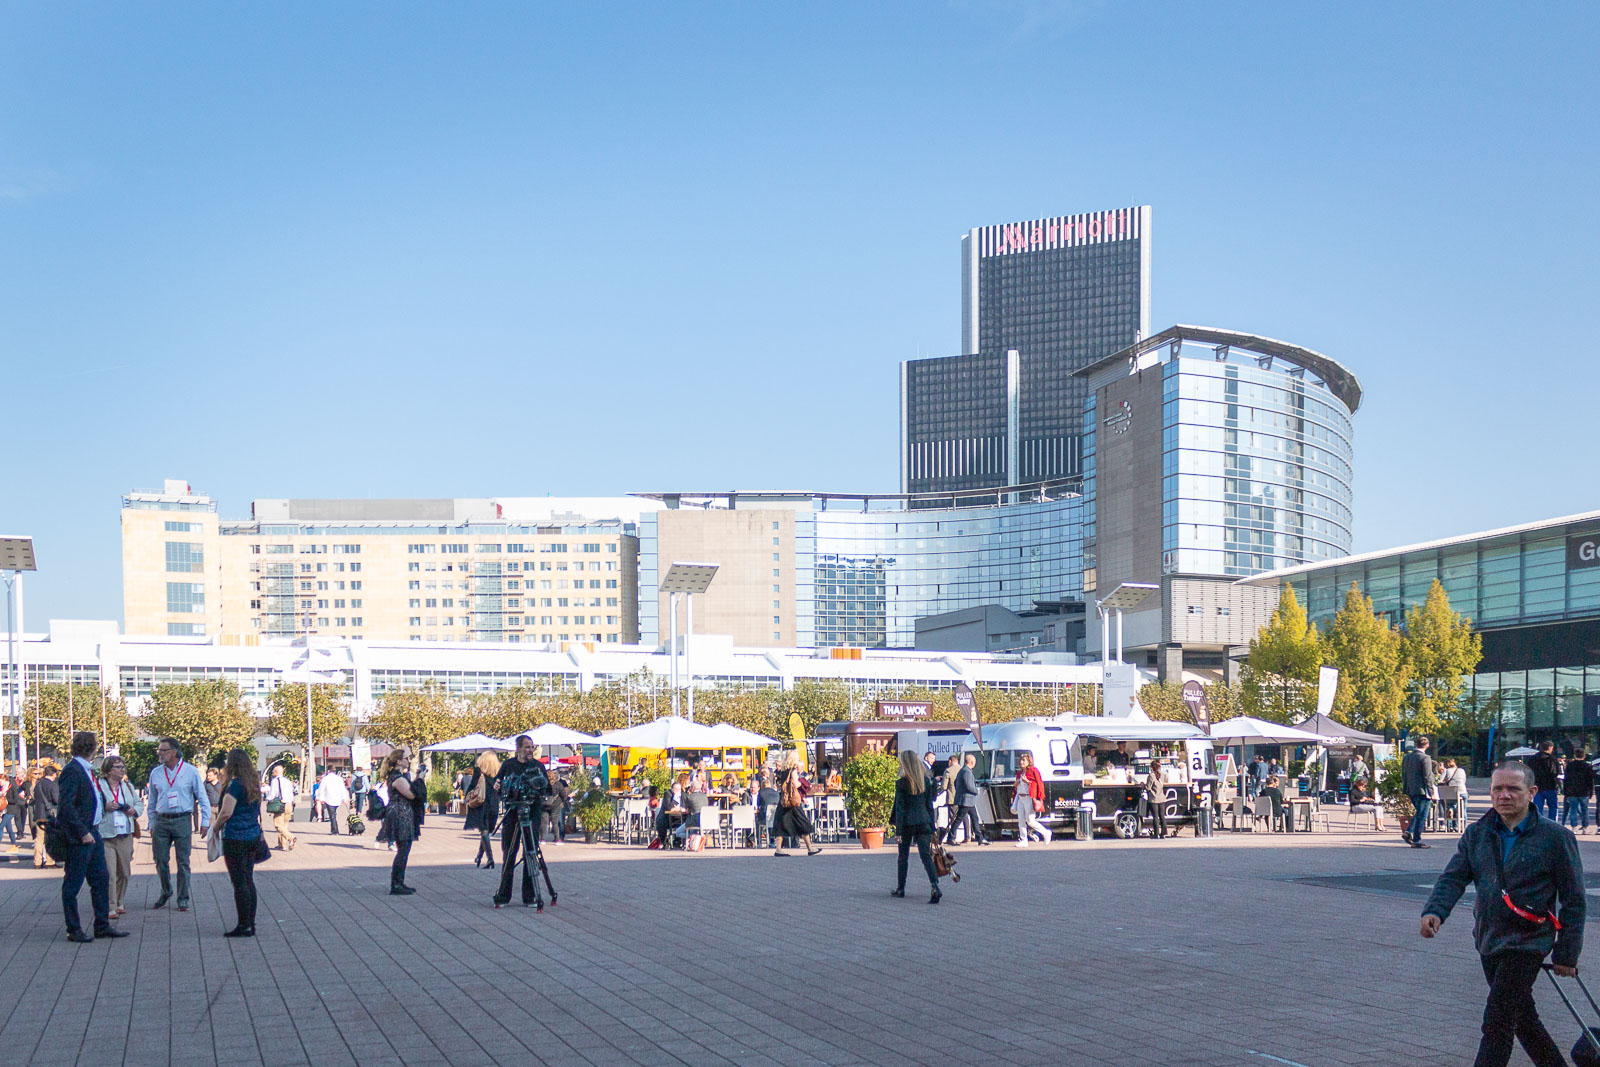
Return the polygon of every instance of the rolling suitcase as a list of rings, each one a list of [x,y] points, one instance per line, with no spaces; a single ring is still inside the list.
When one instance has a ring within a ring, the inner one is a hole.
[[[1579,1025],[1582,1034],[1571,1050],[1571,1058],[1575,1067],[1600,1067],[1600,1026],[1590,1026],[1585,1023],[1579,1011],[1568,997],[1561,984],[1557,981],[1551,964],[1545,963],[1543,967],[1563,1002]],[[1600,1007],[1580,976],[1574,976],[1574,980],[1593,1009],[1600,1015]]]

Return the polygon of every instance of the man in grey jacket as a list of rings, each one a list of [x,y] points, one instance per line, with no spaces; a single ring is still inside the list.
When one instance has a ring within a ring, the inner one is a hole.
[[[1532,809],[1535,775],[1525,763],[1509,762],[1496,769],[1491,780],[1492,810],[1463,833],[1458,850],[1438,880],[1421,916],[1421,937],[1433,938],[1469,883],[1475,884],[1474,940],[1490,990],[1482,1021],[1482,1034],[1475,1067],[1502,1067],[1509,1062],[1514,1040],[1519,1040],[1536,1067],[1564,1066],[1565,1060],[1538,1016],[1532,990],[1548,953],[1556,975],[1575,976],[1586,917],[1586,898],[1579,851],[1571,831]]]
[[[1402,762],[1402,784],[1404,792],[1414,805],[1415,813],[1408,827],[1402,834],[1402,838],[1414,848],[1424,848],[1431,847],[1421,842],[1421,834],[1426,824],[1436,783],[1432,759],[1428,754],[1429,740],[1426,736],[1418,736],[1415,740],[1413,749],[1406,754]]]
[[[946,836],[946,844],[953,844],[956,829],[964,823],[967,828],[967,841],[985,845],[990,843],[983,835],[976,811],[978,792],[974,771],[976,756],[968,753],[964,759],[964,764],[956,776],[951,820]]]

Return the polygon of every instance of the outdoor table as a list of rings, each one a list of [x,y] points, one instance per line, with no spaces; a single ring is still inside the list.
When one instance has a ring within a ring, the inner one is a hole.
[[[1308,797],[1286,798],[1285,817],[1285,832],[1309,832],[1311,828],[1312,798]]]

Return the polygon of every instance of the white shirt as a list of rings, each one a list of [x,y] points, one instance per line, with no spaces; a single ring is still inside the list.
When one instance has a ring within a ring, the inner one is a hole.
[[[293,802],[297,794],[296,786],[284,775],[277,775],[270,780],[266,791],[268,799],[276,799],[288,804]]]
[[[91,825],[98,826],[104,816],[104,806],[103,801],[92,766],[86,758],[78,756],[73,759],[82,767],[88,780],[94,788],[95,800],[95,810]]]
[[[317,799],[328,807],[336,808],[348,802],[348,791],[342,779],[338,774],[330,772],[321,779]]]

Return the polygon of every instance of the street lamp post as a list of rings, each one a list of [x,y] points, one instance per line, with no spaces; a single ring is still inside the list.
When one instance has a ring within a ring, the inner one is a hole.
[[[22,594],[21,573],[37,571],[32,539],[28,537],[0,537],[0,571],[5,574],[8,596],[8,687],[10,716],[16,727],[16,762],[19,770],[26,761],[21,712],[18,706],[19,679],[16,647],[21,629]],[[4,741],[4,722],[0,720],[0,765],[3,765]]]
[[[692,670],[693,596],[706,592],[720,565],[707,563],[673,562],[661,584],[661,591],[668,592],[671,611],[672,635],[671,660],[673,675],[673,712],[677,711],[678,691],[677,666],[679,654],[677,644],[677,598],[681,592],[687,599],[686,632],[684,636],[684,671],[687,688],[687,716],[692,721],[694,717],[694,686]]]

